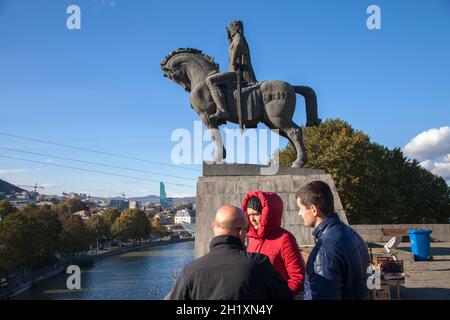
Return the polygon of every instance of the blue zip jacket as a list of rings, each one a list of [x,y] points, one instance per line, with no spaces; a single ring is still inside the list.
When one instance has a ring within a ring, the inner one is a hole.
[[[369,257],[367,245],[357,232],[347,225],[341,222],[338,215],[336,213],[324,219],[321,224],[314,229],[313,234],[316,244],[309,257],[306,268],[305,287],[304,300],[320,300],[331,299],[336,300],[345,299],[354,300],[367,298],[367,268],[369,265]]]

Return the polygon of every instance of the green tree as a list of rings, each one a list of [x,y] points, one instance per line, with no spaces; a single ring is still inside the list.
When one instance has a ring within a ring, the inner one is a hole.
[[[95,238],[94,240],[98,240],[99,241],[103,244],[105,240],[110,238],[110,229],[108,224],[103,216],[95,215],[88,220],[87,219],[86,226],[87,228]]]
[[[55,206],[54,205],[54,210],[60,214],[62,218],[66,217],[70,215],[79,211],[86,210],[88,210],[88,208],[84,202],[78,199],[67,199],[61,203]]]
[[[114,223],[121,214],[121,213],[118,209],[112,208],[108,208],[110,209],[105,210],[102,216],[104,217],[105,221],[105,222],[108,226],[109,232],[107,237],[108,239],[112,239],[112,227]]]
[[[151,223],[151,232],[152,236],[157,237],[161,237],[166,235],[167,233],[167,231],[159,219],[152,219],[150,225]]]
[[[58,217],[57,213],[52,210],[50,206],[45,206],[41,207],[27,208],[23,209],[23,214],[28,215],[32,219],[33,229],[32,236],[33,234],[33,239],[28,240],[33,243],[34,248],[33,253],[34,258],[33,267],[36,268],[41,268],[45,266],[54,264],[56,261],[56,255],[61,247],[61,240],[62,224]]]
[[[117,218],[112,227],[113,236],[121,240],[132,240],[136,241],[144,238],[148,238],[150,234],[151,229],[149,220],[144,212],[138,209],[125,209],[119,218]]]
[[[324,121],[320,127],[304,128],[305,144],[309,159],[307,168],[325,169],[333,178],[350,223],[356,224],[361,223],[446,223],[450,214],[450,190],[443,179],[422,168],[416,160],[407,159],[399,148],[391,150],[378,144],[370,142],[369,137],[362,132],[355,130],[347,123],[338,119]],[[279,162],[282,167],[290,166],[295,158],[295,150],[290,144],[279,153]]]
[[[8,200],[0,200],[0,219],[4,219],[5,218],[10,214],[15,212],[18,210],[13,206],[12,206]]]
[[[56,255],[60,245],[61,224],[56,213],[51,210],[49,206],[45,206],[40,208],[33,206],[28,206],[22,210],[9,215],[5,219],[0,222],[0,274],[7,274],[11,272],[41,268],[56,262]]]
[[[31,254],[33,249],[31,245],[28,241],[29,235],[32,231],[32,228],[29,220],[27,216],[20,213],[16,213],[8,216],[0,222],[0,274],[4,275],[8,275],[9,273],[22,271],[31,266],[32,259]]]
[[[81,252],[88,250],[93,238],[93,235],[86,226],[80,216],[76,215],[66,216],[62,221],[62,252],[67,255],[74,255]]]

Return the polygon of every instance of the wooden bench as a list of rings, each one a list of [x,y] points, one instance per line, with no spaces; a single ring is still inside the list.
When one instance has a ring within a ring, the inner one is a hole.
[[[406,232],[411,228],[405,228],[387,227],[382,227],[383,236],[395,236],[399,235],[407,237],[409,237],[409,234]]]
[[[402,242],[409,242],[409,235],[406,231],[411,229],[409,228],[389,227],[382,227],[382,230],[383,236],[388,236],[392,237],[400,235],[402,236]]]

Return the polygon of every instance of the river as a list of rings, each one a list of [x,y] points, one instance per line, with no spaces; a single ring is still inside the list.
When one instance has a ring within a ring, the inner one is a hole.
[[[68,290],[66,284],[67,279],[70,275],[64,272],[33,286],[30,290],[14,297],[14,299],[64,299],[79,300],[112,299],[161,300],[171,289],[173,285],[173,273],[179,275],[182,269],[186,264],[194,259],[194,241],[189,241],[152,247],[105,258],[96,262],[93,267],[81,269],[81,290]]]

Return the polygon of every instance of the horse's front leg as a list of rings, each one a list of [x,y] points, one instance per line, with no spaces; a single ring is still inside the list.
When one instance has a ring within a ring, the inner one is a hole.
[[[222,136],[218,127],[218,125],[217,121],[209,119],[208,115],[204,113],[200,113],[200,115],[205,126],[209,129],[212,141],[214,142],[216,149],[216,155],[213,161],[213,163],[218,164],[222,163],[223,159],[227,158],[226,157],[226,149],[224,148]]]
[[[222,136],[218,127],[211,127],[210,129],[209,127],[211,137],[213,142],[214,142],[216,149],[216,155],[214,159],[214,163],[217,164],[221,164],[224,158],[225,160],[226,156],[226,151],[224,147],[223,142]]]

